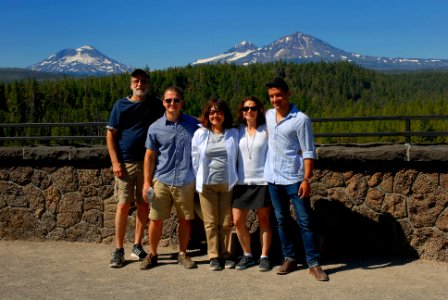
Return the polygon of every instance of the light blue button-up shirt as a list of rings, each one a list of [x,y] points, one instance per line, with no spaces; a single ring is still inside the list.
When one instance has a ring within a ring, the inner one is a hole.
[[[185,185],[194,181],[195,177],[192,165],[191,156],[191,141],[195,131],[197,130],[199,121],[188,115],[182,113],[176,123],[167,120],[165,115],[152,124],[149,128],[145,145],[147,149],[157,151],[157,159],[154,176],[158,180],[168,185],[179,186]]]
[[[287,185],[302,181],[304,173],[303,163],[303,159],[315,159],[315,149],[311,121],[309,117],[297,109],[296,105],[290,104],[290,111],[285,118],[277,124],[275,109],[271,109],[266,112],[266,121],[268,129],[268,150],[264,174],[265,180],[270,183]]]

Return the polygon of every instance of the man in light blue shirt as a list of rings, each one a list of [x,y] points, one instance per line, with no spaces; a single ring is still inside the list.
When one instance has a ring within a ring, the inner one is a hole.
[[[146,149],[143,168],[144,172],[143,195],[144,199],[150,202],[150,222],[148,230],[149,242],[149,253],[141,264],[140,269],[148,269],[157,265],[157,248],[162,235],[163,221],[170,217],[173,204],[176,209],[179,222],[178,230],[179,248],[178,263],[188,269],[196,268],[198,266],[186,254],[188,243],[190,238],[191,226],[190,222],[194,217],[194,205],[195,177],[191,157],[191,141],[200,121],[181,112],[184,103],[182,90],[176,87],[170,87],[164,92],[163,104],[166,110],[165,115],[152,124],[149,128],[145,145]],[[155,196],[148,195],[148,190],[153,191]]]
[[[268,183],[273,207],[277,221],[279,235],[282,245],[282,252],[285,260],[276,272],[280,275],[287,274],[297,269],[297,256],[294,247],[294,240],[293,233],[288,225],[291,217],[290,206],[290,200],[293,205],[301,231],[309,272],[319,281],[329,281],[328,277],[321,267],[319,260],[320,256],[316,243],[315,235],[311,227],[310,213],[311,209],[309,197],[310,191],[310,180],[314,166],[315,152],[311,122],[310,118],[297,109],[295,105],[289,103],[290,91],[286,82],[281,78],[276,78],[266,85],[271,103],[274,108],[267,111],[266,120],[268,131],[268,151],[265,169],[265,179]]]

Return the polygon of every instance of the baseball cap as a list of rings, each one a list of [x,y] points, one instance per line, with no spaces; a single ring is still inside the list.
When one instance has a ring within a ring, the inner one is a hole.
[[[131,77],[135,77],[140,76],[144,77],[148,79],[150,79],[150,77],[148,73],[149,72],[147,72],[142,69],[136,69],[131,73]]]

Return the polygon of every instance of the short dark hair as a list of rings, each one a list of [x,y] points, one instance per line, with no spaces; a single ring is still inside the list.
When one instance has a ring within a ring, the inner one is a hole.
[[[229,108],[229,107],[225,101],[221,99],[219,99],[211,98],[203,107],[203,109],[202,114],[200,120],[202,125],[210,130],[212,129],[212,124],[210,123],[209,116],[210,112],[213,107],[216,107],[218,110],[223,112],[224,114],[223,128],[226,129],[232,128],[233,124],[233,117]]]
[[[276,88],[281,90],[286,93],[290,90],[289,89],[288,85],[282,78],[278,77],[276,77],[271,81],[266,84],[266,86],[268,89],[272,88]]]
[[[184,95],[183,90],[179,87],[175,86],[172,86],[168,87],[165,91],[165,93],[169,91],[174,92],[183,100],[184,100]]]
[[[142,69],[136,69],[131,73],[131,77],[135,77],[140,76],[148,79],[149,80],[150,78],[149,73]]]

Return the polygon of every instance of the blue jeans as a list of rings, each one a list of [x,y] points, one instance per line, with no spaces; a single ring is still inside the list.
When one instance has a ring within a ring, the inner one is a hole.
[[[311,208],[309,199],[302,200],[298,195],[298,191],[300,182],[288,185],[281,185],[269,183],[269,191],[277,222],[279,236],[282,246],[282,252],[285,259],[297,260],[297,257],[294,245],[294,238],[290,226],[288,226],[291,217],[290,204],[290,199],[293,205],[301,232],[305,253],[306,261],[309,268],[319,265],[320,252],[317,249],[315,235],[311,228],[310,216]]]

